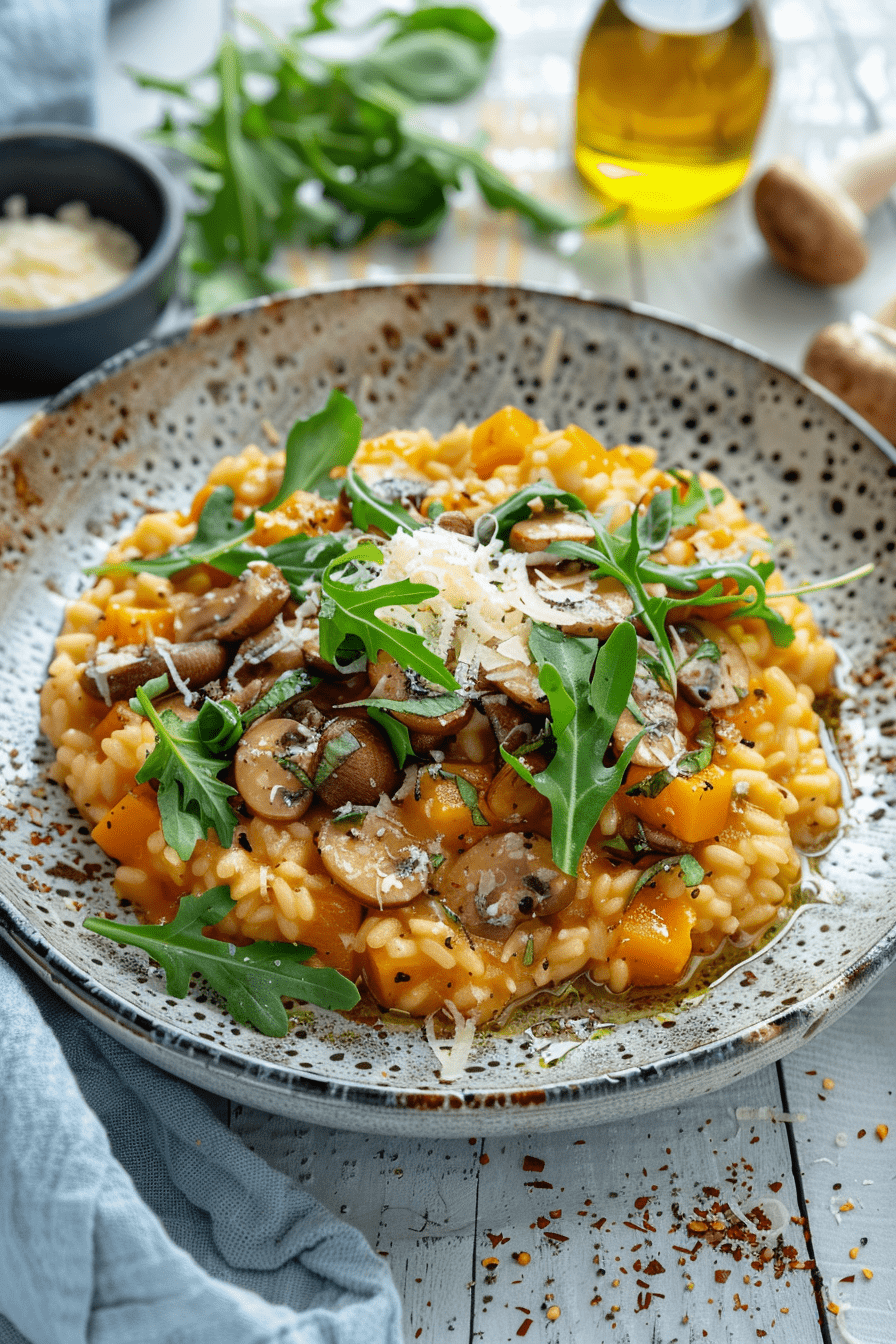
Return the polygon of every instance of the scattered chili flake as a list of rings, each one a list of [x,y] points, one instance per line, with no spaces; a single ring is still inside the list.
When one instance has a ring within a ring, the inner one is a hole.
[[[562,1208],[554,1211],[549,1211],[550,1218],[555,1220],[562,1217]]]
[[[500,1260],[496,1257],[484,1257],[481,1261],[482,1266],[488,1270],[496,1269],[500,1263]]]
[[[887,1136],[889,1131],[887,1124],[878,1124],[875,1129],[875,1134],[882,1143]]]
[[[782,1187],[783,1182],[779,1181],[769,1183],[769,1189],[774,1193],[779,1192]]]
[[[510,1239],[500,1234],[486,1233],[487,1237],[491,1244],[493,1249],[502,1244],[506,1243]]]
[[[519,1336],[525,1336],[533,1323],[533,1319],[530,1317],[522,1321],[516,1333]]]
[[[523,1159],[523,1170],[533,1172],[542,1172],[545,1167],[545,1161],[539,1158],[527,1154]]]
[[[479,1162],[481,1165],[485,1165],[489,1164],[490,1160],[489,1155],[484,1153],[479,1158]]]
[[[546,1231],[544,1234],[546,1238],[556,1242],[565,1242],[569,1240],[568,1236],[554,1232]]]
[[[827,1305],[827,1309],[830,1313],[834,1315],[838,1315],[840,1310],[839,1306],[836,1303],[830,1302]]]
[[[721,1284],[726,1283],[730,1275],[731,1270],[725,1270],[717,1269],[715,1272],[715,1281]],[[746,1283],[748,1280],[748,1275],[745,1279]]]
[[[854,1210],[855,1206],[851,1200],[848,1200],[839,1206],[839,1212],[845,1212]]]

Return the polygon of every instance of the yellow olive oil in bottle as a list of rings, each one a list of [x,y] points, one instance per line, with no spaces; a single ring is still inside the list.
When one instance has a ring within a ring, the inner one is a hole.
[[[741,0],[603,0],[581,52],[577,101],[576,162],[585,179],[612,201],[629,205],[637,216],[663,218],[692,214],[733,192],[745,176],[773,74],[771,49],[759,5]]]

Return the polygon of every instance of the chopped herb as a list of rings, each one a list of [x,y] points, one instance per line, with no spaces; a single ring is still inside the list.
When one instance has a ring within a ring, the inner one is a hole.
[[[643,779],[627,791],[629,796],[641,796],[655,798],[669,785],[676,776],[691,776],[707,769],[711,763],[715,744],[715,732],[712,719],[708,715],[701,721],[693,736],[698,744],[697,749],[685,754],[673,765]]]
[[[416,631],[386,624],[375,615],[377,609],[386,606],[414,606],[438,594],[438,588],[405,580],[394,583],[363,587],[359,585],[364,573],[356,568],[382,562],[382,552],[370,542],[364,542],[346,555],[331,562],[320,579],[324,598],[320,613],[320,646],[322,658],[332,662],[345,635],[358,636],[369,659],[375,661],[380,651],[389,654],[404,668],[414,670],[428,680],[449,690],[459,690],[457,681]],[[355,582],[339,581],[333,577],[334,571],[350,563],[356,567]]]
[[[242,721],[244,729],[257,719],[268,713],[286,701],[294,699],[318,684],[320,677],[311,676],[303,669],[297,669],[281,674],[261,699],[248,710],[243,712]]]
[[[455,784],[461,797],[463,803],[471,813],[472,821],[475,826],[485,826],[489,824],[480,809],[478,792],[474,785],[463,776],[444,770],[438,772],[440,777]]]
[[[637,658],[637,637],[631,624],[621,623],[602,647],[597,640],[566,636],[553,627],[534,625],[529,638],[529,649],[540,668],[539,683],[548,697],[551,713],[551,729],[556,742],[555,754],[545,769],[534,776],[521,759],[500,748],[503,757],[523,779],[550,801],[552,812],[552,859],[562,871],[575,876],[583,849],[607,802],[619,787],[641,735],[635,736],[612,767],[603,763],[614,730],[631,692]]]
[[[133,926],[95,917],[84,919],[84,928],[122,943],[143,948],[165,971],[167,992],[178,999],[186,996],[192,975],[198,971],[223,998],[227,1009],[238,1023],[248,1022],[267,1036],[284,1037],[290,1025],[282,997],[296,998],[330,1009],[352,1008],[361,996],[353,983],[334,969],[305,966],[315,949],[299,944],[258,941],[242,948],[204,935],[204,927],[217,925],[236,905],[227,886],[216,886],[197,896],[183,895],[176,916],[169,924]]]
[[[346,703],[346,708],[362,707],[375,708],[401,713],[410,713],[426,718],[442,718],[455,712],[467,703],[461,694],[443,693],[416,697],[410,700],[395,700],[382,697],[373,697]]]
[[[429,857],[431,866],[434,871],[441,867],[446,860],[446,856],[441,854],[431,854]],[[452,919],[457,920],[457,916],[451,912]]]
[[[313,785],[315,789],[327,781],[342,762],[359,749],[361,745],[356,737],[349,731],[344,731],[326,743],[314,777]]]
[[[657,875],[663,872],[670,873],[678,866],[685,885],[690,888],[699,885],[705,876],[705,871],[693,855],[686,854],[679,856],[665,856],[646,869],[642,871],[626,902],[626,910],[638,892],[648,884],[652,884]]]
[[[531,965],[534,959],[534,937],[529,934],[525,947],[522,959],[523,965],[527,967]]]

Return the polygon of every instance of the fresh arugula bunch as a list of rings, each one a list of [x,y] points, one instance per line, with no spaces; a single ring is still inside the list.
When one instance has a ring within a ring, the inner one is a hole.
[[[223,884],[195,896],[182,896],[176,917],[166,925],[124,925],[103,918],[87,917],[83,927],[117,942],[143,948],[165,971],[167,992],[178,999],[186,996],[192,975],[198,971],[224,1000],[226,1008],[238,1023],[250,1023],[266,1036],[285,1037],[290,1023],[282,1000],[285,996],[332,1009],[351,1009],[361,997],[355,985],[335,969],[305,966],[315,949],[304,945],[257,940],[244,948],[204,935],[203,928],[218,924],[237,904]]]
[[[622,784],[626,769],[641,737],[639,733],[610,767],[603,762],[615,728],[631,692],[637,660],[637,637],[632,625],[625,622],[616,627],[602,647],[597,639],[571,637],[550,626],[534,625],[529,636],[529,649],[539,668],[539,684],[547,696],[551,711],[550,725],[556,751],[545,769],[534,776],[523,760],[501,748],[503,758],[529,784],[550,801],[552,813],[551,841],[553,861],[562,871],[575,876],[581,854],[605,805]]]
[[[238,578],[252,561],[266,560],[279,567],[296,598],[310,579],[317,578],[326,565],[345,552],[345,542],[333,533],[318,536],[296,535],[262,549],[245,544],[257,524],[255,511],[242,521],[233,515],[234,493],[229,486],[218,486],[211,492],[200,515],[194,538],[159,557],[119,561],[91,567],[87,572],[100,575],[127,572],[144,572],[168,577],[194,565],[206,564]],[[284,475],[279,490],[264,510],[271,513],[287,501],[297,490],[324,492],[332,469],[349,464],[359,446],[363,422],[352,401],[337,389],[332,390],[324,409],[294,424],[286,440]]]
[[[353,61],[329,61],[314,54],[309,39],[337,28],[334,0],[314,0],[310,21],[281,40],[256,20],[243,16],[262,42],[248,49],[226,34],[212,64],[193,79],[178,83],[131,71],[138,85],[167,93],[186,108],[181,120],[167,113],[151,138],[191,164],[190,187],[201,205],[190,215],[186,259],[191,272],[191,296],[202,313],[285,286],[268,269],[277,248],[285,244],[349,247],[389,223],[409,245],[423,243],[440,231],[464,172],[471,174],[488,206],[515,211],[543,233],[577,227],[566,214],[521,192],[474,147],[445,141],[411,125],[407,118],[419,103],[457,101],[476,90],[486,73],[498,35],[481,13],[467,6],[423,6],[408,14],[383,9],[370,23],[381,33],[377,46]],[[616,209],[588,225],[603,227],[622,216]],[[202,89],[211,80],[217,92],[213,102],[202,101]]]

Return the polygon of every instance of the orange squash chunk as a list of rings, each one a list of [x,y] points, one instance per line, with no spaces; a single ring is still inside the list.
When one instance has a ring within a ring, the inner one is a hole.
[[[417,789],[400,803],[403,823],[411,834],[419,838],[428,848],[441,843],[453,851],[460,845],[462,837],[467,837],[467,845],[489,833],[488,828],[474,826],[470,810],[462,799],[457,785],[450,779],[434,777],[421,769]],[[442,767],[447,773],[463,775],[481,794],[486,789],[492,774],[487,767],[446,763]]]
[[[93,839],[107,855],[117,860],[120,864],[137,867],[149,866],[146,860],[146,843],[150,836],[160,828],[161,821],[155,792],[149,784],[140,784],[127,794],[96,824],[91,833]]]
[[[112,637],[116,645],[141,644],[150,642],[153,637],[171,640],[174,636],[174,613],[166,608],[147,608],[117,602],[113,599],[108,602],[105,614],[97,626],[96,634],[99,641]]]
[[[654,799],[642,796],[630,797],[625,791],[652,772],[639,767],[631,767],[624,789],[616,796],[621,807],[648,825],[664,830],[688,844],[708,840],[720,834],[727,824],[733,789],[732,775],[714,762],[707,769],[691,776],[677,776]]]
[[[538,432],[538,423],[525,413],[514,407],[506,406],[478,425],[473,432],[471,450],[474,468],[482,479],[489,478],[500,465],[518,465],[523,459],[526,449]]]
[[[644,888],[634,898],[621,920],[613,956],[625,959],[628,964],[631,984],[635,986],[669,985],[675,983],[681,976],[691,954],[691,932],[696,917],[688,901],[666,897],[653,889]]]
[[[552,468],[556,476],[558,471],[562,474],[566,470],[573,470],[576,474],[587,477],[610,470],[612,459],[603,446],[594,436],[575,424],[570,424],[563,430],[563,437],[571,446],[571,450],[561,455],[556,453],[552,458]]]

